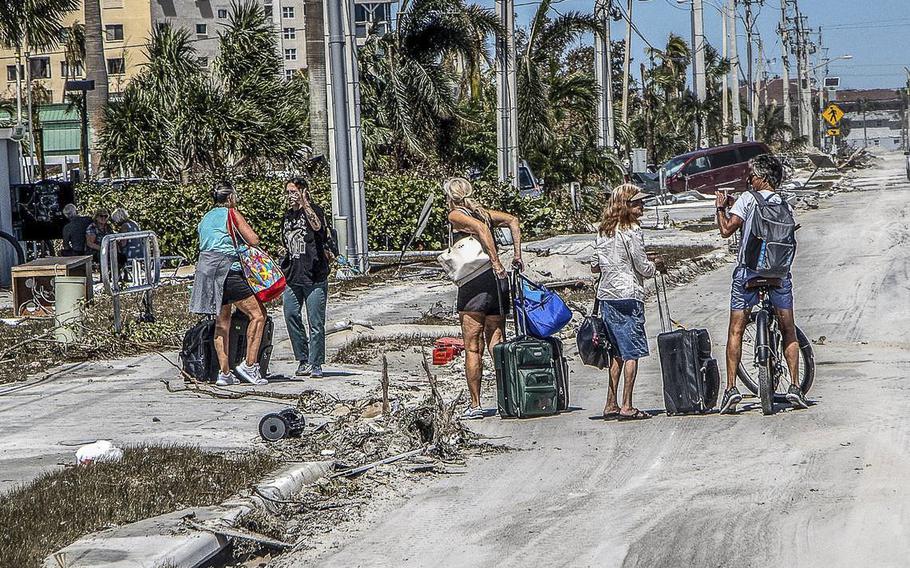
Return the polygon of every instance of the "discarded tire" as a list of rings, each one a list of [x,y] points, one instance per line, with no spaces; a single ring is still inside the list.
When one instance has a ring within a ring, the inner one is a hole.
[[[299,437],[303,432],[305,425],[305,418],[296,409],[289,408],[277,413],[270,413],[266,415],[260,420],[259,427],[260,436],[266,441],[273,442],[290,437]]]

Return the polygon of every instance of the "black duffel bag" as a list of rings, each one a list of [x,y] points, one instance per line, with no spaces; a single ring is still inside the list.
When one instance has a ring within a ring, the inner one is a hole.
[[[600,314],[600,302],[596,297],[596,287],[594,307],[591,314],[585,317],[577,333],[576,338],[578,352],[584,364],[601,369],[609,367],[613,349],[610,343],[606,326]]]

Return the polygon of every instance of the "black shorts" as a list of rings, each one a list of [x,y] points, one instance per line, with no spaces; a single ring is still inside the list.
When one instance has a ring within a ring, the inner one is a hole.
[[[457,297],[457,311],[462,312],[478,312],[488,315],[507,315],[509,311],[510,296],[508,280],[504,279],[500,280],[495,277],[495,273],[490,269],[459,287]],[[500,289],[497,295],[497,285]]]
[[[232,304],[253,296],[254,292],[249,285],[242,271],[238,271],[230,270],[225,280],[223,289],[222,306]]]

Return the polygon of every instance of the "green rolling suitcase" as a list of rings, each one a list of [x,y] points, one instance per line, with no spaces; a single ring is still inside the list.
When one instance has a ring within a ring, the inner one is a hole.
[[[517,337],[494,346],[493,355],[497,385],[498,405],[500,417],[515,417],[519,418],[554,415],[568,406],[568,389],[565,365],[561,350],[561,342],[557,338],[541,339],[533,338],[523,333],[520,315],[516,313],[515,318]]]

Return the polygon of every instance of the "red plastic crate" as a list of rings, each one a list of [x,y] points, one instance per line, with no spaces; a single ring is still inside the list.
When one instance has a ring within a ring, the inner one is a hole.
[[[456,354],[454,348],[450,347],[442,347],[436,346],[433,350],[433,365],[446,365],[454,359]]]

